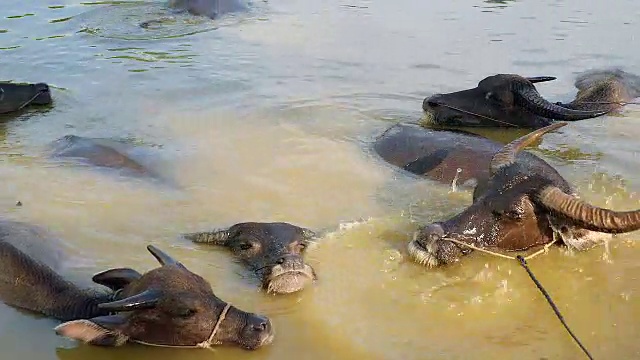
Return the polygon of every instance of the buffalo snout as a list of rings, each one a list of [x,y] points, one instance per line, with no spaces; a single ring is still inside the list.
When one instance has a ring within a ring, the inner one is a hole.
[[[247,324],[243,330],[243,336],[247,339],[246,343],[248,349],[254,349],[265,345],[269,345],[273,341],[274,335],[273,327],[270,320],[266,317],[255,314],[249,314]]]
[[[50,90],[49,86],[45,83],[38,83],[34,85],[35,95],[34,93],[35,99],[31,103],[38,105],[47,105],[51,103],[52,99]]]
[[[424,111],[428,111],[441,105],[443,100],[442,99],[443,95],[441,94],[435,94],[431,96],[424,99],[423,104],[423,109]]]
[[[451,263],[458,260],[461,255],[465,255],[470,250],[461,248],[447,238],[446,232],[442,224],[438,223],[434,223],[421,228],[416,231],[412,240],[408,245],[408,250],[411,257],[419,264],[430,267],[435,267],[444,264]]]
[[[270,272],[263,277],[263,287],[270,293],[276,293],[280,294],[296,292],[301,290],[317,278],[314,270],[310,265],[306,264],[302,256],[295,254],[287,254],[277,259],[271,268]]]

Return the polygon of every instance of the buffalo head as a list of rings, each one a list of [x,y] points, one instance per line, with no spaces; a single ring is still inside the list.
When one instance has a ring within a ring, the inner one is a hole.
[[[538,92],[534,85],[536,83],[555,80],[555,77],[531,77],[527,78],[512,74],[499,74],[482,79],[475,88],[444,94],[437,94],[427,98],[423,102],[423,110],[428,113],[435,124],[449,126],[488,127],[508,127],[539,128],[551,124],[552,120],[573,121],[597,117],[606,114],[607,110],[596,110],[592,111],[573,109],[545,100]]]
[[[200,276],[191,272],[182,264],[160,250],[152,246],[147,248],[162,265],[142,275],[133,269],[125,268],[112,269],[95,275],[93,281],[116,291],[113,301],[99,304],[99,309],[109,312],[110,315],[66,322],[56,327],[56,332],[61,335],[95,345],[118,346],[130,341],[165,346],[196,346],[204,344],[224,344],[238,346],[245,349],[252,350],[271,343],[273,336],[272,326],[268,318],[243,311],[227,304],[213,293],[210,284]]]
[[[47,105],[52,102],[50,90],[48,85],[44,83],[29,84],[7,83],[0,83],[0,114],[17,111],[29,105]]]
[[[534,168],[515,160],[517,153],[545,133],[566,125],[568,123],[556,123],[528,134],[508,144],[492,158],[490,165],[490,179],[482,191],[475,190],[473,203],[460,213],[445,221],[431,224],[418,230],[408,246],[409,253],[417,262],[431,267],[455,262],[473,250],[468,247],[447,240],[452,239],[481,248],[494,248],[507,251],[518,251],[551,242],[556,231],[566,246],[580,250],[593,246],[613,233],[623,233],[640,229],[640,211],[618,212],[593,206],[578,199],[567,182],[551,166]]]
[[[197,243],[204,243],[220,245],[230,249],[232,253],[258,275],[261,280],[263,288],[272,293],[290,293],[299,291],[317,278],[314,269],[304,261],[305,250],[315,236],[312,231],[286,223],[279,222],[271,223],[246,222],[236,224],[227,229],[186,234],[185,237]]]

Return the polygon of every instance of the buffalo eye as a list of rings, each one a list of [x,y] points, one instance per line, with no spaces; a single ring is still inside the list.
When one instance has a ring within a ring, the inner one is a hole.
[[[497,102],[501,102],[501,99],[493,92],[487,92],[485,95],[485,99]]]
[[[180,317],[183,318],[189,318],[196,314],[196,310],[194,309],[188,308],[184,308],[182,309],[178,309],[176,314]]]
[[[249,242],[244,242],[239,245],[239,249],[245,251],[249,250],[253,248],[253,244]]]
[[[521,219],[523,214],[522,211],[516,210],[511,210],[507,212],[506,213],[506,214],[509,218],[517,220]]]

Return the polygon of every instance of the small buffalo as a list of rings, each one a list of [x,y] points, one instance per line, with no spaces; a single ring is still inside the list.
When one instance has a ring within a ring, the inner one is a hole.
[[[419,228],[408,246],[409,253],[418,263],[432,267],[456,262],[464,255],[471,253],[473,249],[447,240],[451,239],[472,245],[478,248],[494,248],[507,251],[519,251],[550,243],[557,234],[566,246],[578,250],[590,248],[610,237],[614,233],[624,233],[640,229],[640,210],[621,212],[596,207],[580,200],[568,182],[551,165],[531,167],[527,162],[517,161],[517,155],[521,150],[546,133],[565,126],[567,122],[559,122],[532,132],[509,143],[493,156],[489,166],[490,178],[484,189],[474,191],[473,203],[463,211],[447,220]]]
[[[639,84],[633,84],[637,76],[619,70],[592,72],[578,79],[576,86],[579,90],[575,99],[571,103],[550,102],[541,96],[534,84],[554,80],[552,76],[526,77],[514,74],[497,74],[481,80],[475,88],[443,94],[438,94],[425,98],[422,106],[432,122],[438,125],[449,126],[482,127],[517,127],[537,129],[551,124],[553,120],[574,121],[598,117],[617,110],[632,99],[640,95]]]
[[[0,114],[10,113],[18,111],[30,105],[48,105],[52,103],[52,99],[49,87],[46,83],[20,83],[0,82]]]
[[[51,157],[59,159],[64,158],[78,160],[82,163],[98,167],[116,169],[122,171],[123,175],[161,179],[161,176],[134,158],[131,154],[134,146],[125,142],[100,138],[91,138],[73,135],[67,135],[51,143],[49,148]]]
[[[420,175],[439,182],[450,184],[455,180],[457,186],[464,188],[485,187],[490,175],[488,166],[494,154],[502,148],[502,144],[472,133],[456,129],[447,130],[426,128],[416,124],[396,124],[388,129],[376,139],[373,148],[378,155],[387,162],[413,174]],[[518,161],[527,163],[529,167],[547,168],[548,164],[534,154],[527,152],[523,152],[517,155]]]
[[[106,287],[101,289],[83,289],[63,277],[58,271],[65,256],[54,244],[56,240],[41,228],[20,222],[2,220],[0,224],[0,299],[9,305],[65,321],[54,329],[60,335],[94,345],[109,346],[119,346],[131,342],[162,346],[204,347],[216,344],[228,344],[251,350],[272,343],[273,331],[269,318],[246,312],[229,305],[214,294],[208,282],[154,246],[149,245],[147,249],[162,265],[143,274],[129,268],[117,268],[108,270],[95,275],[92,281]]]
[[[197,243],[203,243],[223,246],[227,248],[261,279],[262,287],[269,293],[283,294],[300,291],[317,278],[314,269],[304,261],[305,250],[315,237],[315,233],[310,230],[282,222],[263,223],[259,222],[245,222],[236,224],[226,229],[222,229],[206,232],[200,232],[185,234],[184,237]]]

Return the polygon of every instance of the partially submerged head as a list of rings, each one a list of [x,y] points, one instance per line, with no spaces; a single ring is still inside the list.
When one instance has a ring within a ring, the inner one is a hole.
[[[209,283],[200,276],[188,270],[185,266],[157,248],[151,245],[147,248],[162,265],[142,275],[133,269],[125,268],[112,269],[95,275],[93,281],[117,291],[114,301],[100,304],[99,308],[112,314],[96,317],[86,320],[77,320],[66,322],[56,327],[56,332],[61,335],[95,345],[118,346],[130,341],[163,346],[173,346],[204,347],[215,344],[231,345],[251,350],[270,344],[273,338],[273,329],[269,319],[263,316],[243,311],[223,301],[214,294]]]
[[[567,182],[552,167],[532,169],[515,160],[518,152],[545,133],[566,125],[566,123],[556,123],[514,140],[494,156],[490,165],[490,179],[482,193],[475,192],[473,203],[461,212],[447,220],[428,225],[418,230],[408,246],[409,252],[416,262],[432,267],[457,262],[463,256],[473,252],[469,247],[448,241],[452,239],[481,248],[490,247],[508,251],[523,250],[551,242],[555,232],[567,246],[580,250],[593,246],[613,233],[622,233],[640,229],[640,211],[618,212],[593,206],[578,199]]]
[[[304,261],[305,250],[316,234],[311,231],[288,223],[278,222],[272,223],[246,222],[236,224],[226,229],[220,229],[215,231],[186,234],[185,237],[197,243],[205,243],[223,246],[231,250],[234,255],[245,263],[260,278],[263,288],[272,293],[290,293],[300,291],[317,278],[314,269]]]
[[[549,125],[553,120],[574,121],[592,118],[606,114],[609,111],[597,110],[579,110],[552,103],[542,97],[537,90],[534,84],[554,80],[555,77],[544,76],[527,78],[513,74],[497,74],[481,80],[475,88],[443,94],[437,94],[424,99],[423,104],[423,110],[429,114],[433,122],[439,125],[452,126],[485,127],[510,127],[539,128]]]
[[[0,114],[17,111],[29,105],[49,105],[52,101],[50,90],[48,85],[44,83],[28,83],[24,84],[16,83],[0,83]]]

